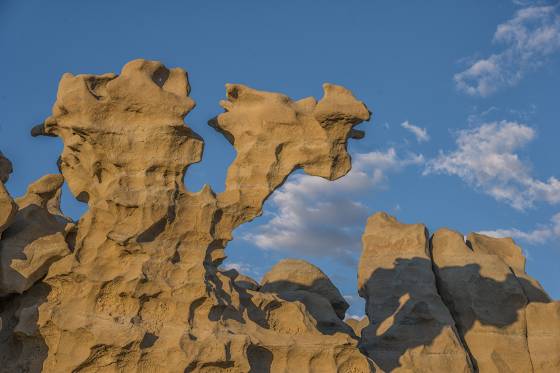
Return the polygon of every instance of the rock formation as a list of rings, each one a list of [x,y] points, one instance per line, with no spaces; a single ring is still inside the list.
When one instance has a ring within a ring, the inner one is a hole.
[[[447,229],[440,229],[430,239],[425,226],[420,224],[403,224],[385,213],[378,213],[369,218],[363,238],[363,250],[359,266],[359,279],[360,293],[366,300],[366,312],[371,322],[362,332],[360,347],[383,371],[420,371],[525,372],[557,372],[560,368],[560,333],[559,318],[560,302],[552,302],[538,282],[525,273],[525,260],[519,247],[509,238],[494,238],[474,233],[469,234],[466,239],[460,233]]]
[[[409,225],[400,223],[394,218],[384,213],[378,213],[369,218],[362,239],[363,249],[359,264],[358,279],[359,293],[366,301],[366,313],[371,323],[361,332],[361,346],[374,361],[385,371],[392,371],[399,367],[404,371],[471,372],[471,364],[467,353],[461,343],[453,318],[438,293],[430,256],[429,239],[425,226],[418,224]]]
[[[265,199],[296,169],[332,180],[344,176],[350,169],[350,158],[346,150],[347,139],[361,136],[353,127],[371,116],[366,107],[344,88],[326,83],[321,101],[311,98],[295,101],[281,94],[258,91],[242,85],[226,85],[227,99],[220,103],[226,111],[209,122],[233,144],[238,154],[227,172],[226,190],[218,195],[207,186],[197,192],[186,191],[182,180],[188,166],[201,160],[204,141],[182,121],[194,106],[186,73],[181,68],[169,69],[157,62],[138,60],[128,63],[119,75],[63,75],[52,114],[31,134],[61,137],[64,147],[59,162],[60,171],[74,197],[88,204],[88,210],[73,227],[51,227],[37,237],[50,251],[33,248],[24,285],[1,284],[5,292],[22,292],[41,275],[45,276],[21,296],[5,301],[1,318],[11,321],[2,328],[0,365],[11,371],[79,372],[215,372],[310,371],[370,372],[372,363],[357,349],[357,341],[347,326],[325,334],[309,308],[330,302],[312,291],[292,298],[283,293],[261,292],[239,285],[232,274],[218,270],[233,228],[260,215]],[[56,192],[40,183],[24,197],[51,219]],[[2,250],[2,258],[10,270],[19,270],[10,258],[11,250]],[[43,242],[53,236],[65,238],[69,255],[55,242]],[[18,241],[13,250],[28,252]],[[3,207],[2,216],[13,218]]]
[[[32,183],[23,197],[12,199],[4,185],[13,167],[0,152],[0,372],[246,372],[356,373],[406,371],[411,372],[553,372],[560,371],[560,303],[551,301],[536,281],[525,273],[523,256],[513,241],[470,234],[467,240],[451,230],[440,230],[430,238],[423,224],[406,225],[381,212],[368,219],[359,267],[359,292],[366,300],[366,319],[343,322],[348,304],[321,269],[301,260],[282,260],[258,282],[234,270],[220,269],[234,228],[261,215],[264,200],[296,169],[331,180],[344,176],[352,166],[346,148],[348,138],[363,138],[363,133],[352,128],[371,117],[367,107],[342,86],[324,84],[324,98],[293,100],[281,94],[258,91],[239,84],[226,85],[226,99],[220,103],[224,112],[208,122],[234,146],[237,155],[227,172],[225,192],[215,194],[207,184],[199,191],[188,191],[182,182],[188,166],[201,160],[204,141],[184,123],[184,118],[194,107],[186,72],[180,68],[168,69],[159,62],[136,60],[125,65],[120,74],[62,76],[51,117],[32,129],[32,135],[59,136],[64,146],[58,163],[61,174],[47,175]],[[62,183],[89,209],[76,223],[59,211]]]

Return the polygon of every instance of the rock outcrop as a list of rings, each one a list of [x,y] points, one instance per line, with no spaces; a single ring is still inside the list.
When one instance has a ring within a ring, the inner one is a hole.
[[[13,167],[0,152],[0,372],[227,372],[231,373],[330,372],[353,373],[382,372],[560,372],[560,302],[552,302],[538,283],[525,273],[525,258],[512,240],[470,234],[466,241],[460,233],[442,228],[430,238],[424,224],[403,224],[385,213],[374,214],[367,222],[358,272],[359,292],[366,300],[366,315],[362,320],[344,320],[348,303],[322,270],[302,260],[281,260],[258,282],[234,269],[224,270],[225,249],[235,228],[259,216],[266,198],[296,169],[331,180],[344,176],[351,168],[346,141],[365,135],[353,127],[371,117],[367,107],[343,87],[325,83],[323,98],[294,100],[281,94],[259,91],[240,84],[226,85],[226,99],[220,103],[225,111],[208,122],[234,146],[237,155],[227,172],[225,191],[216,194],[207,184],[199,191],[188,191],[182,182],[189,165],[201,161],[204,142],[183,120],[194,107],[187,75],[181,68],[169,69],[157,61],[135,60],[124,66],[120,75],[63,75],[51,116],[32,130],[32,135],[57,136],[64,144],[58,164],[61,174],[47,175],[32,183],[23,197],[13,199],[4,185]],[[88,211],[75,223],[60,211],[61,189],[64,182],[77,200],[87,203]]]
[[[339,291],[319,268],[303,260],[287,259],[279,262],[268,272],[264,276],[261,282],[260,292],[273,293],[285,300],[293,302],[301,302],[312,316],[316,323],[318,329],[325,334],[332,334],[339,332],[351,334],[353,330],[348,325],[342,321],[349,306]]]
[[[359,294],[366,299],[366,313],[371,323],[361,332],[361,347],[383,370],[388,372],[396,370],[411,371],[468,372],[472,370],[470,359],[461,342],[451,315],[438,293],[430,256],[429,239],[426,227],[421,224],[403,224],[385,213],[378,213],[369,218],[362,239],[363,249],[359,264],[358,278]]]
[[[494,238],[474,233],[469,234],[466,239],[461,233],[447,229],[440,229],[429,239],[425,226],[418,224],[403,224],[385,213],[377,213],[369,219],[363,238],[364,246],[359,269],[360,294],[366,299],[366,312],[371,322],[362,332],[360,347],[385,371],[431,371],[514,372],[554,372],[560,369],[560,349],[559,302],[552,302],[539,283],[525,272],[525,259],[520,248],[509,238]]]
[[[268,272],[264,276],[261,282],[261,292],[285,293],[295,291],[305,291],[317,294],[325,298],[331,305],[335,313],[340,319],[344,319],[346,311],[349,306],[339,291],[325,274],[317,267],[303,260],[290,259],[286,259],[279,262]]]
[[[45,276],[21,296],[16,296],[2,308],[2,318],[11,321],[4,326],[0,359],[3,367],[11,371],[78,372],[267,372],[329,372],[370,372],[372,364],[358,349],[355,337],[348,326],[324,334],[312,308],[330,304],[328,299],[311,292],[295,299],[238,285],[233,275],[217,269],[225,257],[224,250],[234,228],[260,215],[264,201],[296,169],[332,180],[344,176],[350,169],[350,158],[346,150],[347,139],[361,136],[353,127],[371,116],[367,108],[343,87],[324,84],[325,95],[319,102],[312,98],[295,101],[281,94],[258,91],[236,83],[226,87],[227,99],[220,103],[226,111],[209,122],[234,145],[238,155],[228,170],[225,192],[216,194],[207,185],[197,192],[186,191],[182,180],[188,166],[201,160],[204,141],[182,121],[194,107],[186,72],[180,68],[170,69],[157,62],[138,60],[128,63],[119,75],[63,75],[51,116],[31,134],[61,137],[64,147],[59,162],[60,171],[74,197],[88,205],[88,210],[73,227],[58,233],[68,241],[70,253],[52,262]],[[39,207],[52,214],[52,204],[44,197]],[[35,258],[47,248],[43,246],[34,248]],[[21,288],[6,290],[17,294]]]
[[[9,194],[4,185],[8,180],[9,176],[12,172],[12,165],[10,161],[0,152],[0,238],[2,237],[2,233],[8,226],[12,220],[17,210],[17,206]]]
[[[0,296],[16,293],[21,294],[46,274],[51,264],[69,254],[71,250],[66,240],[74,225],[70,219],[64,216],[60,211],[60,189],[63,183],[62,175],[46,175],[30,185],[25,196],[16,199],[17,212],[4,232],[0,245]]]

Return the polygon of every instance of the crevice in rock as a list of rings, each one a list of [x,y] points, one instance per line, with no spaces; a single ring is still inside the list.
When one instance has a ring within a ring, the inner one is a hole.
[[[530,365],[531,363],[532,372],[534,372],[534,365],[532,359],[531,352],[528,341],[529,341],[528,330],[529,325],[528,323],[526,311],[524,309],[523,316],[524,314],[525,324],[525,339],[527,342],[527,348],[529,359]],[[527,303],[525,307],[530,303],[530,300],[528,295],[523,286],[523,285],[515,273],[512,267],[508,266],[510,272],[517,282],[523,293],[527,299]]]
[[[438,274],[438,270],[435,264],[433,257],[433,235],[429,237],[428,244],[428,251],[430,258],[432,271],[434,276],[435,282],[435,289],[443,304],[447,308],[448,312],[454,323],[453,327],[459,341],[466,352],[470,362],[471,368],[473,373],[477,373],[478,371],[476,360],[472,354],[461,332],[459,332],[458,326],[452,305],[448,303],[443,295],[441,284],[441,280]]]

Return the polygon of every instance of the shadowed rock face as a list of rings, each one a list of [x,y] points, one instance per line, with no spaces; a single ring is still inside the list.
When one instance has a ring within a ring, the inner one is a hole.
[[[33,134],[61,137],[64,147],[58,166],[72,194],[89,207],[66,239],[73,252],[54,260],[43,279],[1,311],[7,322],[3,342],[11,347],[0,352],[1,361],[12,371],[79,372],[117,371],[170,372],[223,372],[310,371],[370,372],[371,364],[360,352],[349,328],[324,334],[311,310],[331,303],[314,293],[305,294],[306,302],[238,285],[233,275],[217,270],[224,257],[224,249],[235,227],[260,215],[264,200],[296,169],[332,180],[347,174],[351,162],[346,150],[347,139],[358,136],[353,127],[370,116],[368,109],[343,87],[325,84],[325,96],[318,102],[312,98],[295,101],[281,94],[257,91],[242,85],[227,85],[227,99],[220,104],[226,110],[209,123],[228,138],[238,153],[227,174],[225,192],[216,195],[207,185],[199,193],[186,190],[182,181],[187,167],[202,158],[203,141],[182,120],[194,106],[186,73],[181,68],[169,69],[157,62],[138,60],[128,63],[119,74],[62,76],[53,113]],[[39,354],[26,347],[32,337]],[[44,291],[34,296],[39,284]]]
[[[159,62],[138,60],[126,64],[120,74],[62,76],[52,115],[31,134],[61,137],[64,147],[59,161],[60,175],[47,175],[30,185],[24,197],[13,199],[4,186],[13,166],[0,154],[0,372],[331,372],[354,373],[377,372],[560,372],[560,302],[552,302],[537,282],[524,272],[525,259],[513,241],[470,234],[466,242],[461,234],[448,230],[437,231],[431,239],[422,224],[403,224],[383,212],[368,219],[358,273],[359,291],[366,300],[367,319],[343,322],[348,305],[324,272],[302,260],[281,260],[259,283],[233,270],[219,270],[234,228],[259,216],[265,199],[296,169],[331,180],[344,176],[351,167],[346,149],[347,139],[364,137],[352,127],[371,117],[367,107],[342,86],[324,84],[324,98],[294,101],[282,94],[258,91],[239,84],[227,85],[224,112],[208,122],[229,140],[238,153],[227,174],[225,192],[216,194],[207,185],[197,192],[187,191],[182,181],[188,166],[201,160],[204,141],[184,123],[184,118],[194,107],[186,72],[180,68],[168,69]],[[77,199],[88,204],[88,211],[75,223],[60,212],[60,192],[64,181]]]
[[[467,372],[471,370],[471,364],[467,353],[461,343],[453,318],[438,293],[429,253],[429,240],[425,226],[420,224],[409,225],[400,223],[394,218],[384,213],[378,213],[369,218],[362,240],[363,249],[359,264],[358,282],[360,295],[366,299],[366,313],[371,323],[361,332],[361,347],[384,371],[392,371],[398,368],[411,371]]]
[[[8,180],[9,176],[12,172],[12,165],[10,161],[0,152],[0,237],[2,237],[2,232],[7,228],[14,216],[17,210],[17,206],[7,191],[4,185]]]
[[[519,247],[510,239],[499,239],[471,233],[465,242],[463,234],[447,229],[440,229],[429,240],[426,228],[419,224],[412,225],[399,223],[395,218],[380,212],[369,219],[363,238],[364,247],[360,263],[359,279],[360,293],[366,300],[366,312],[372,323],[362,331],[360,348],[385,371],[431,371],[516,372],[556,372],[560,367],[558,313],[560,302],[552,302],[537,281],[525,274],[525,260]]]

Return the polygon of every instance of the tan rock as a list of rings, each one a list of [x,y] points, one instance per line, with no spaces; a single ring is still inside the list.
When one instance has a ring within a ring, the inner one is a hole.
[[[9,176],[12,172],[12,165],[10,161],[0,152],[0,238],[2,237],[2,233],[9,225],[13,219],[17,211],[17,206],[9,194],[4,185],[4,183],[8,181]]]
[[[463,235],[457,232],[446,229],[441,229],[435,233],[432,239],[432,252],[441,295],[453,314],[459,331],[469,350],[477,369],[482,372],[524,371],[529,372],[533,370],[527,339],[527,326],[525,308],[529,301],[527,294],[537,299],[545,299],[549,297],[539,288],[533,287],[533,282],[526,280],[527,276],[524,271],[525,261],[520,250],[511,239],[498,239],[476,234],[470,234],[465,242]],[[532,288],[530,292],[525,291]]]
[[[9,176],[13,171],[12,165],[10,161],[6,158],[5,157],[1,151],[0,153],[0,182],[5,183],[6,183],[9,177]]]
[[[365,316],[360,319],[353,318],[349,318],[344,321],[353,329],[353,330],[356,336],[360,337],[363,329],[364,328],[370,323],[368,318],[369,317]]]
[[[358,282],[360,295],[366,299],[366,312],[371,324],[362,330],[360,346],[377,365],[386,372],[408,371],[461,372],[468,372],[472,370],[469,358],[456,331],[453,318],[438,294],[430,256],[427,230],[423,224],[402,224],[393,217],[385,213],[377,213],[369,218],[362,239],[363,249],[359,264]]]
[[[560,371],[560,301],[548,303],[531,303],[527,305],[526,312],[528,334],[527,334],[529,349],[534,373],[550,373]]]
[[[242,274],[239,274],[235,279],[235,283],[238,287],[249,290],[257,291],[260,289],[260,285],[257,281],[250,277]]]
[[[344,298],[330,280],[319,268],[304,260],[292,259],[284,259],[279,262],[266,273],[261,281],[261,291],[265,292],[282,293],[292,291],[303,290],[318,294],[327,299],[340,319],[344,319],[346,311],[349,306]]]
[[[26,195],[16,200],[18,210],[9,227],[4,231],[0,246],[0,295],[6,295],[12,293],[21,293],[28,289],[38,280],[46,274],[50,265],[71,252],[66,240],[67,234],[73,226],[70,220],[62,215],[59,209],[60,199],[60,191],[63,181],[62,175],[46,175],[29,186]]]
[[[294,101],[281,94],[257,91],[242,85],[227,85],[227,100],[221,103],[226,111],[210,123],[233,143],[238,154],[227,174],[225,191],[217,195],[207,186],[197,193],[186,190],[182,180],[188,166],[201,160],[203,141],[182,120],[194,106],[186,73],[181,68],[169,69],[157,62],[138,60],[128,63],[119,74],[62,76],[53,113],[33,135],[60,136],[64,145],[59,166],[72,194],[90,207],[75,227],[72,253],[52,264],[43,282],[48,290],[45,298],[22,295],[26,302],[7,309],[1,318],[13,320],[2,332],[11,333],[15,341],[0,352],[0,360],[10,371],[35,370],[38,365],[45,372],[156,372],[264,372],[370,372],[374,366],[359,352],[355,338],[341,330],[324,335],[312,313],[330,302],[316,293],[306,292],[296,300],[286,300],[278,295],[240,288],[234,277],[218,270],[233,229],[261,214],[263,202],[298,167],[310,174],[333,180],[346,174],[351,167],[345,144],[350,137],[361,137],[352,128],[371,114],[346,88],[325,84],[325,97],[318,102],[311,98]],[[23,340],[34,340],[35,351],[14,348]],[[36,309],[36,331],[32,326]]]

